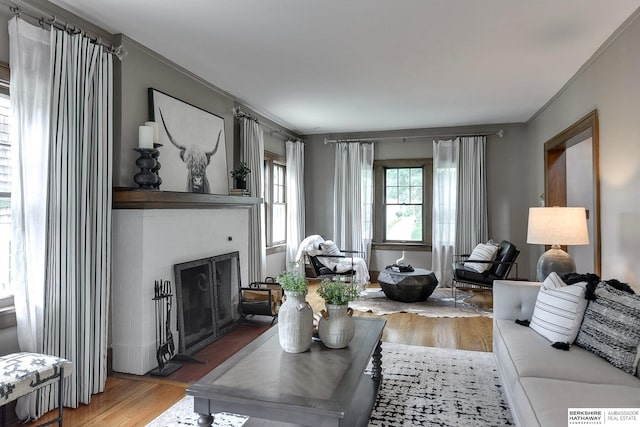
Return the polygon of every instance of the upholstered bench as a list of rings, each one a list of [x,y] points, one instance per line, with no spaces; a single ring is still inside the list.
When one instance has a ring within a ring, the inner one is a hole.
[[[2,405],[2,426],[6,425],[6,405],[11,402],[40,388],[57,382],[59,383],[58,418],[41,425],[44,426],[57,422],[62,427],[63,393],[63,379],[71,374],[72,368],[72,363],[65,359],[53,356],[34,353],[23,352],[10,354],[0,357],[0,405]]]

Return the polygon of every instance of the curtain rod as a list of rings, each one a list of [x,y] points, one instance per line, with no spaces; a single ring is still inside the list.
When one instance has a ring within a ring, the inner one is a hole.
[[[296,141],[304,142],[302,139],[290,133],[271,126],[265,123],[261,123],[259,119],[243,111],[236,107],[233,109],[234,117],[239,118],[245,118],[256,122],[262,127],[269,128],[270,134],[277,133],[281,135],[289,138]]]
[[[10,5],[3,1],[2,3],[8,6],[11,12],[17,17],[25,15],[37,21],[43,29],[48,30],[52,27],[65,31],[70,34],[82,34],[90,39],[92,43],[104,47],[107,53],[114,55],[120,60],[127,56],[127,52],[123,45],[115,46],[103,42],[101,37],[97,35],[91,36],[89,32],[67,22],[60,21],[56,16],[52,14],[48,17],[38,16],[47,12],[32,5],[17,5],[19,4]],[[24,10],[25,7],[31,10],[31,13]]]
[[[504,130],[500,129],[499,131],[491,133],[480,133],[458,134],[425,135],[399,136],[365,138],[335,139],[329,139],[325,138],[324,143],[325,144],[340,142],[346,143],[365,142],[369,142],[387,140],[400,139],[404,142],[409,139],[421,139],[434,138],[453,137],[476,136],[483,136],[496,135],[502,138],[504,135]]]

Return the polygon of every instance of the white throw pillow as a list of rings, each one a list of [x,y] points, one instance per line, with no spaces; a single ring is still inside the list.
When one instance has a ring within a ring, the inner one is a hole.
[[[542,285],[543,288],[548,289],[556,289],[567,286],[567,285],[560,277],[556,272],[551,272],[544,281]]]
[[[468,259],[476,261],[493,261],[498,251],[499,247],[492,244],[479,243],[474,249]],[[465,262],[464,266],[477,272],[482,273],[489,269],[493,265],[490,263],[483,263]]]
[[[585,298],[586,282],[581,282],[568,286],[564,286],[553,289],[541,288],[538,294],[530,327],[553,343],[560,342],[570,344],[574,342],[578,334],[588,302]]]

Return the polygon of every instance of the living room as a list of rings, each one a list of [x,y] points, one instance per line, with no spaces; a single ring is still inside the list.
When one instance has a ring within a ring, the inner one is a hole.
[[[233,110],[237,108],[255,117],[265,126],[264,141],[265,151],[285,156],[285,134],[302,139],[305,144],[305,235],[317,234],[330,237],[333,233],[333,207],[334,145],[324,140],[359,139],[375,139],[375,160],[432,158],[431,141],[442,136],[469,134],[487,134],[486,155],[488,223],[491,238],[513,242],[520,250],[518,277],[534,281],[537,261],[544,247],[527,244],[527,217],[529,207],[540,206],[540,198],[545,192],[544,143],[593,110],[597,110],[599,123],[600,220],[601,228],[601,277],[617,279],[640,291],[640,270],[634,256],[640,249],[640,209],[635,182],[639,174],[640,144],[636,141],[640,134],[640,94],[636,80],[640,68],[638,2],[629,2],[628,12],[590,52],[581,54],[581,63],[524,120],[470,124],[404,126],[373,130],[369,129],[306,132],[284,125],[285,121],[244,101],[249,95],[225,91],[223,75],[220,80],[205,80],[194,70],[188,70],[177,60],[170,60],[116,27],[113,33],[100,27],[106,24],[106,18],[85,21],[72,15],[90,16],[98,11],[83,10],[83,4],[68,1],[56,1],[40,8],[103,38],[115,46],[123,45],[128,55],[121,61],[114,60],[114,113],[113,188],[133,188],[138,146],[138,127],[150,119],[148,89],[154,88],[223,118],[226,138],[226,158],[229,171],[238,163],[240,156],[240,129]],[[369,265],[371,272],[380,271],[399,257],[399,250],[374,244]],[[274,249],[267,253],[264,275],[275,277],[286,268],[285,251]],[[15,327],[0,332],[0,348],[3,355],[18,350]],[[412,265],[429,268],[432,262],[430,249],[407,250],[407,258]],[[221,246],[234,250],[247,250],[246,232],[233,230],[229,235],[234,241]],[[5,32],[0,37],[0,60],[9,64],[9,37]],[[554,63],[538,64],[531,78],[549,72]],[[4,25],[14,16],[7,6],[0,9],[0,24]],[[606,15],[607,2],[596,1],[580,8],[601,7],[601,15]],[[241,278],[249,277],[249,261],[244,258],[241,262]],[[152,273],[172,280],[172,269],[166,269]],[[567,56],[573,54],[571,42],[558,47]],[[494,94],[496,98],[508,98],[509,88],[504,87]],[[283,58],[282,66],[297,62],[297,58]],[[193,257],[206,256],[200,247]],[[495,73],[501,72],[501,65],[495,65]],[[393,79],[389,76],[389,87],[394,87]],[[508,52],[500,55],[509,62]],[[465,96],[455,100],[464,104]]]

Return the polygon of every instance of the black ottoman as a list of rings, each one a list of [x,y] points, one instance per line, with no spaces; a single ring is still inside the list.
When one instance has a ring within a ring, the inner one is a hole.
[[[425,301],[433,292],[438,285],[438,281],[433,272],[428,270],[416,268],[413,272],[398,272],[388,269],[381,271],[378,277],[378,281],[387,298],[397,301],[404,302],[412,302]]]

